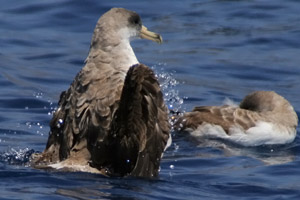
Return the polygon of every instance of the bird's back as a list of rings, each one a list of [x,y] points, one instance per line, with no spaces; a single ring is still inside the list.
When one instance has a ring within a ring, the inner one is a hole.
[[[82,165],[84,164],[96,169],[101,173],[108,175],[112,175],[123,176],[128,175],[148,177],[155,176],[158,174],[159,165],[162,154],[167,144],[169,137],[170,126],[168,120],[168,110],[164,102],[157,79],[156,79],[153,71],[144,65],[137,65],[130,68],[127,74],[125,82],[117,78],[112,74],[108,80],[107,77],[104,83],[102,78],[86,81],[79,73],[69,89],[61,94],[59,106],[52,119],[50,125],[51,130],[46,148],[43,153],[35,163],[37,165],[44,164],[48,165],[62,161],[68,165],[71,163]],[[115,85],[114,89],[103,88],[103,84],[109,85]],[[102,87],[102,92],[92,91]]]

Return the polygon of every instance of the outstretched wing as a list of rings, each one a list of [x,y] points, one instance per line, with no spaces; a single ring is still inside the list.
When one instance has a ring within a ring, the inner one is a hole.
[[[149,177],[158,175],[160,160],[169,138],[169,132],[170,128],[168,120],[168,109],[164,103],[163,96],[156,78],[153,71],[144,65],[140,64],[130,68],[127,74],[123,89],[119,108],[113,120],[111,140],[115,141],[113,150],[115,159],[113,165],[114,174],[123,175],[131,175],[136,176]]]

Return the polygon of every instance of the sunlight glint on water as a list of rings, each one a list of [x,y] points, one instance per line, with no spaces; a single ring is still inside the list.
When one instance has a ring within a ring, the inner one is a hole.
[[[26,167],[28,157],[33,151],[43,151],[47,141],[51,117],[56,108],[60,93],[68,88],[73,79],[81,68],[87,55],[93,30],[100,15],[112,7],[124,7],[135,11],[141,15],[143,23],[151,30],[161,34],[165,42],[160,46],[144,40],[139,40],[133,43],[133,47],[141,63],[160,63],[152,67],[159,78],[167,106],[172,111],[188,111],[195,106],[208,105],[219,105],[227,97],[238,103],[247,94],[255,90],[274,90],[289,100],[299,115],[300,68],[299,15],[300,1],[293,0],[251,1],[219,1],[211,0],[199,1],[195,0],[177,1],[147,1],[139,2],[128,0],[75,1],[65,0],[56,0],[40,1],[34,0],[18,1],[1,1],[0,14],[0,85],[0,198],[12,200],[21,199],[145,199],[216,199],[220,200],[237,199],[300,199],[300,164],[299,160],[300,142],[298,135],[292,144],[273,146],[262,146],[249,148],[237,146],[222,140],[197,140],[184,133],[172,132],[173,143],[166,151],[162,159],[159,179],[109,178],[87,173],[59,173]]]
[[[164,64],[160,63],[152,67],[156,72],[156,76],[160,82],[160,86],[164,95],[164,99],[169,109],[175,112],[181,111],[182,106],[184,102],[184,98],[180,97],[179,92],[176,88],[180,83],[174,78],[174,73],[177,73],[175,72],[166,72],[165,69],[166,64]]]

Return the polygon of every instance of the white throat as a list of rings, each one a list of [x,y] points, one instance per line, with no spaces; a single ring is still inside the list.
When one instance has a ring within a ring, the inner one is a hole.
[[[120,44],[116,47],[117,51],[116,53],[117,58],[113,60],[113,66],[115,66],[127,72],[131,66],[139,63],[131,46],[129,41],[124,39],[120,41]]]

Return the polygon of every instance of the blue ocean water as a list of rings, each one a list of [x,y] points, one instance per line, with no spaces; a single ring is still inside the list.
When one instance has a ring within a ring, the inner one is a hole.
[[[46,144],[51,116],[56,107],[60,92],[68,88],[74,77],[81,68],[89,49],[89,45],[94,27],[99,17],[111,7],[123,7],[137,12],[141,15],[143,22],[150,30],[160,33],[164,39],[164,43],[160,45],[144,40],[133,41],[132,45],[140,62],[144,63],[153,68],[162,82],[166,100],[171,108],[183,111],[192,109],[195,105],[220,105],[227,97],[238,103],[246,94],[255,90],[274,90],[288,99],[294,107],[299,117],[300,109],[300,14],[300,1],[294,0],[184,0],[146,1],[118,0],[114,1],[36,0],[11,0],[1,2],[0,15],[0,199],[177,199],[300,199],[300,140],[298,135],[293,143],[279,146],[265,146],[250,148],[238,146],[222,141],[198,141],[187,135],[173,132],[173,144],[163,156],[160,175],[157,179],[109,178],[87,173],[69,173],[44,171],[33,169],[25,164],[31,152],[43,150]]]

